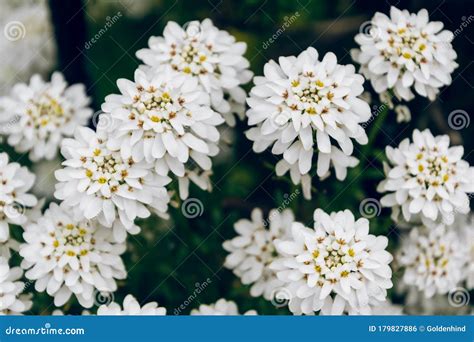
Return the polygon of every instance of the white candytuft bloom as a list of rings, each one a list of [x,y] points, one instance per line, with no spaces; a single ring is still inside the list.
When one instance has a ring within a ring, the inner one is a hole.
[[[387,301],[382,302],[378,305],[374,305],[371,309],[372,309],[371,315],[394,316],[403,315],[403,307],[402,305],[394,304],[387,300]]]
[[[341,315],[346,311],[350,314],[371,314],[371,306],[376,305],[386,300],[387,289],[392,287],[392,272],[388,264],[393,260],[391,254],[386,251],[388,240],[385,236],[376,236],[369,234],[369,221],[363,217],[356,221],[353,214],[348,210],[336,212],[329,215],[320,209],[316,209],[314,213],[314,229],[308,228],[300,223],[293,223],[291,238],[286,240],[275,240],[276,249],[283,256],[273,262],[270,267],[276,271],[278,278],[284,282],[286,290],[289,294],[289,310],[295,314],[313,314],[319,311],[323,314]]]
[[[455,61],[457,56],[451,44],[454,37],[453,33],[447,30],[443,30],[443,22],[429,22],[427,9],[420,10],[417,14],[391,7],[390,18],[382,13],[376,13],[371,21],[370,32],[357,34],[355,39],[361,48],[350,51],[355,61],[361,64],[361,72],[370,80],[375,91],[379,94],[391,89],[397,97],[407,101],[414,98],[413,89],[420,95],[434,100],[442,86],[449,85],[452,81],[451,74],[458,65]]]
[[[2,7],[0,15],[0,59],[2,62],[0,65],[0,95],[7,93],[16,82],[25,82],[30,78],[32,74],[37,73],[44,75],[52,69],[56,59],[56,51],[55,40],[50,19],[49,7],[47,0],[18,1],[14,0],[6,0],[2,1]]]
[[[290,208],[282,211],[275,209],[270,211],[268,219],[264,220],[263,215],[261,210],[257,208],[252,211],[251,220],[241,219],[235,223],[234,228],[239,235],[230,240],[224,242],[223,248],[230,253],[225,260],[224,266],[233,270],[245,285],[252,284],[250,294],[255,297],[263,295],[265,299],[270,300],[274,299],[276,289],[283,285],[282,281],[278,280],[274,271],[268,267],[275,260],[278,255],[273,242],[277,239],[287,238],[290,232],[291,226],[294,221],[294,216]]]
[[[120,242],[125,240],[127,230],[130,234],[137,234],[140,229],[133,221],[137,218],[147,218],[150,214],[149,207],[157,214],[165,215],[169,198],[168,194],[164,186],[171,180],[167,177],[158,175],[151,170],[152,166],[144,161],[136,162],[131,158],[123,158],[119,150],[112,150],[107,147],[107,136],[104,131],[95,132],[88,128],[80,127],[76,131],[73,139],[65,139],[61,151],[66,159],[63,163],[64,168],[56,171],[55,175],[59,182],[56,186],[55,197],[63,201],[65,205],[75,210],[77,215],[81,215],[88,219],[96,218],[104,226],[113,227],[114,237]]]
[[[94,291],[114,292],[117,288],[116,279],[126,279],[126,271],[120,255],[125,251],[126,247],[124,243],[118,243],[114,242],[111,230],[102,226],[97,222],[83,219],[79,220],[74,218],[71,214],[69,208],[52,203],[41,218],[25,227],[24,237],[25,243],[20,246],[20,254],[23,258],[22,267],[27,270],[25,276],[29,279],[35,281],[35,289],[40,292],[46,291],[49,295],[54,297],[54,304],[59,307],[65,304],[73,293],[82,306],[88,308],[92,306],[94,301]]]
[[[157,315],[161,316],[166,315],[166,308],[162,307],[159,307],[157,302],[151,302],[141,306],[133,295],[129,294],[125,298],[123,302],[123,310],[118,303],[113,302],[109,304],[102,305],[98,308],[97,315],[133,315],[131,316],[145,315],[152,316]]]
[[[240,315],[238,309],[237,304],[233,301],[228,300],[221,298],[216,302],[212,304],[206,305],[204,304],[200,305],[198,309],[194,309],[191,311],[191,315],[195,315],[214,316],[212,315],[221,316],[233,316]],[[242,315],[257,315],[257,312],[254,310],[249,310]]]
[[[35,180],[35,176],[26,168],[15,162],[9,163],[9,159],[8,154],[4,152],[0,154],[0,242],[6,242],[9,238],[9,224],[22,225],[27,221],[26,209],[34,207],[37,203],[37,198],[29,192]]]
[[[312,160],[314,152],[318,154],[317,175],[322,178],[328,175],[331,162],[335,166],[337,179],[345,179],[347,167],[354,167],[358,161],[351,156],[353,152],[352,138],[361,144],[367,144],[367,137],[364,129],[360,124],[368,120],[371,115],[369,104],[359,98],[363,92],[363,76],[356,74],[354,65],[339,65],[334,53],[327,53],[320,62],[316,49],[310,47],[297,57],[280,57],[278,64],[271,60],[264,68],[264,77],[254,77],[255,84],[247,101],[250,107],[247,112],[248,124],[253,127],[246,132],[247,137],[254,142],[253,147],[254,151],[259,153],[272,146],[271,152],[276,155],[283,155],[283,159],[277,164],[277,173],[282,174],[289,170],[294,184],[302,182],[307,188],[310,184],[310,173],[312,169]]]
[[[120,155],[125,159],[132,159],[137,162],[144,160],[148,163],[154,164],[156,172],[162,176],[166,176],[170,171],[178,177],[183,177],[199,183],[193,176],[201,172],[211,170],[212,163],[210,157],[215,156],[219,150],[217,145],[220,135],[217,126],[223,122],[221,115],[211,109],[209,105],[209,96],[199,88],[196,78],[188,79],[183,75],[175,74],[168,67],[150,79],[142,70],[135,71],[135,81],[120,79],[117,83],[122,95],[109,95],[102,107],[105,113],[110,113],[110,117],[103,115],[102,120],[106,122],[112,118],[110,125],[99,123],[99,127],[104,126],[110,134],[107,146],[114,150],[120,150]],[[180,182],[181,195],[187,194],[187,183]]]
[[[28,295],[22,293],[25,288],[25,284],[19,280],[22,276],[23,273],[20,267],[16,267],[10,268],[7,260],[3,255],[0,259],[0,315],[4,315],[8,314],[13,315],[18,315],[30,309],[32,305],[32,303]]]
[[[84,85],[80,84],[73,85],[69,87],[61,74],[56,72],[51,76],[51,82],[44,82],[39,75],[34,75],[28,85],[21,83],[14,86],[9,96],[0,98],[0,107],[3,115],[10,117],[12,124],[8,131],[3,133],[8,134],[8,143],[21,153],[29,151],[30,160],[36,161],[44,158],[50,160],[56,157],[61,141],[66,137],[72,136],[76,127],[86,125],[93,112],[88,106],[91,100],[86,96]]]
[[[466,264],[469,260],[469,253],[468,248],[460,238],[456,231],[442,224],[432,227],[420,226],[412,229],[409,235],[403,242],[397,259],[400,266],[405,268],[403,279],[404,283],[408,285],[414,286],[420,291],[424,292],[425,296],[429,298],[436,294],[445,294],[456,287],[463,280]]]
[[[468,264],[463,273],[465,278],[466,284],[467,289],[471,290],[474,289],[474,215],[470,213],[466,215],[460,215],[456,216],[455,221],[453,226],[455,230],[459,235],[461,240],[466,245],[467,253]],[[448,228],[451,229],[451,227]]]
[[[449,137],[446,135],[434,137],[429,130],[420,131],[416,130],[413,133],[413,143],[408,138],[402,141],[398,148],[386,147],[386,152],[389,163],[384,165],[385,172],[387,178],[379,184],[378,192],[389,193],[381,198],[381,204],[386,207],[392,207],[394,211],[394,219],[398,220],[402,219],[406,221],[416,221],[420,219],[428,225],[433,221],[442,221],[448,224],[452,224],[456,213],[466,214],[469,210],[469,198],[467,193],[474,192],[474,167],[470,167],[468,163],[461,159],[465,149],[461,146],[450,147]]]
[[[172,21],[168,22],[164,30],[163,37],[150,37],[149,42],[149,48],[137,51],[137,57],[153,70],[159,72],[171,66],[177,73],[195,81],[210,95],[212,108],[224,116],[227,123],[231,126],[235,125],[234,112],[242,118],[245,108],[245,100],[246,94],[241,85],[249,82],[253,74],[249,69],[249,61],[243,56],[246,50],[246,42],[236,42],[235,38],[226,31],[220,30],[214,26],[210,19],[206,19],[201,22],[193,21],[188,23],[183,27]]]

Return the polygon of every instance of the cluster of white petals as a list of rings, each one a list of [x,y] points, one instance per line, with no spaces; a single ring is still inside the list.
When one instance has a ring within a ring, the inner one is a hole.
[[[35,180],[35,176],[26,168],[15,162],[9,163],[9,159],[8,154],[4,152],[0,154],[0,243],[5,243],[10,239],[9,224],[20,225],[24,224],[27,220],[26,210],[33,207],[37,204],[37,198],[29,192]]]
[[[443,22],[430,22],[426,8],[421,10],[417,14],[391,7],[390,16],[377,12],[370,22],[370,32],[360,32],[355,38],[360,47],[351,51],[353,59],[361,65],[361,71],[366,78],[370,80],[375,91],[379,93],[392,90],[397,97],[407,101],[414,98],[413,90],[420,95],[434,100],[441,87],[451,84],[452,80],[451,74],[458,65],[455,61],[457,55],[453,48],[451,43],[454,37],[453,33],[447,30],[443,30]]]
[[[8,261],[9,260],[2,256],[0,258],[0,315],[18,315],[23,313],[31,308],[32,303],[28,295],[22,293],[25,288],[25,283],[19,280],[22,276],[23,273],[20,267],[16,267],[10,268]]]
[[[126,273],[124,265],[120,255],[125,251],[126,247],[124,243],[118,243],[114,241],[111,230],[94,221],[90,221],[83,219],[78,220],[71,214],[69,208],[52,203],[41,218],[25,227],[23,236],[25,243],[20,246],[20,254],[23,258],[21,266],[27,270],[25,276],[29,279],[35,281],[35,289],[40,292],[46,291],[50,296],[54,296],[54,304],[59,307],[65,304],[73,293],[82,306],[88,308],[93,305],[95,292],[114,292],[117,288],[116,279],[125,279]]]
[[[187,198],[189,180],[195,182],[202,188],[202,173],[210,171],[212,166],[211,157],[215,156],[219,150],[217,146],[220,136],[217,126],[223,123],[222,116],[210,108],[210,97],[199,87],[196,78],[189,79],[182,75],[174,73],[169,67],[151,76],[140,70],[136,70],[134,82],[123,79],[118,80],[117,84],[121,93],[107,96],[106,101],[101,107],[106,114],[102,116],[98,126],[100,130],[106,130],[109,134],[107,145],[111,150],[119,150],[123,159],[132,159],[136,162],[146,161],[154,166],[157,174],[161,176],[165,176],[171,173],[178,177],[187,179],[188,182],[180,182],[180,194],[183,199]],[[207,190],[206,182],[204,186]]]
[[[239,313],[237,304],[233,301],[222,298],[216,302],[208,305],[204,304],[200,305],[198,309],[194,309],[191,311],[191,315],[218,316],[233,316],[240,315]],[[249,310],[242,315],[257,315],[257,312],[254,310]]]
[[[88,219],[97,219],[103,226],[112,227],[115,239],[120,242],[125,240],[127,232],[137,234],[141,229],[133,222],[137,218],[147,218],[150,214],[150,208],[157,214],[165,215],[169,198],[165,185],[170,182],[170,178],[166,176],[161,176],[152,171],[152,166],[144,161],[135,162],[132,157],[124,158],[119,150],[109,149],[107,142],[107,134],[103,131],[95,132],[88,128],[82,127],[77,129],[74,135],[75,139],[64,139],[61,151],[66,159],[63,163],[64,168],[55,172],[57,180],[55,197],[63,201],[63,204],[78,215]]]
[[[129,294],[125,298],[123,302],[123,308],[121,308],[120,304],[113,302],[109,304],[103,304],[98,308],[97,315],[130,315],[135,316],[142,315],[153,316],[157,315],[161,316],[166,315],[166,308],[162,307],[159,307],[157,302],[151,302],[141,306],[133,295]]]
[[[14,84],[18,82],[26,82],[35,72],[43,75],[51,70],[55,62],[56,49],[54,36],[50,18],[49,8],[47,0],[33,0],[29,1],[3,0],[0,15],[0,26],[2,33],[0,36],[0,59],[2,62],[0,65],[0,95],[7,93]]]
[[[371,314],[371,306],[377,306],[386,300],[387,290],[393,286],[391,280],[392,272],[388,264],[392,261],[392,255],[385,250],[388,244],[388,239],[384,236],[376,236],[369,234],[369,222],[366,218],[355,219],[353,214],[348,210],[328,214],[317,208],[314,213],[314,229],[308,228],[300,223],[293,223],[290,239],[274,241],[277,251],[283,256],[273,262],[270,267],[276,271],[278,278],[285,283],[285,288],[289,295],[289,308],[292,313],[309,315],[319,311],[323,314],[341,315],[345,312],[352,314]]]
[[[224,266],[232,270],[241,280],[244,285],[252,284],[250,290],[250,294],[255,297],[262,296],[268,300],[274,299],[277,289],[284,284],[276,276],[275,271],[268,267],[275,260],[278,255],[273,242],[277,239],[283,239],[289,237],[291,226],[294,221],[294,217],[293,213],[289,208],[282,211],[275,209],[271,210],[267,220],[264,220],[263,215],[261,210],[257,208],[252,211],[251,216],[251,220],[245,219],[241,219],[235,223],[234,228],[238,235],[230,240],[225,241],[223,244],[224,249],[230,253],[225,260]]]
[[[2,116],[8,118],[8,130],[0,133],[8,134],[8,143],[15,147],[16,151],[21,153],[28,152],[31,160],[36,161],[40,159],[46,159],[50,160],[56,157],[60,144],[64,138],[72,136],[76,127],[85,126],[92,115],[92,110],[88,106],[91,100],[86,96],[84,84],[76,84],[68,87],[62,74],[57,72],[52,75],[50,82],[44,82],[39,75],[34,75],[31,79],[29,84],[20,83],[15,85],[9,95],[0,98],[0,110]]]
[[[402,246],[397,259],[399,265],[405,269],[403,279],[404,283],[408,285],[414,286],[428,298],[436,294],[445,294],[456,288],[466,275],[464,273],[469,261],[469,254],[468,247],[457,232],[442,224],[431,227],[421,226],[413,228],[410,232],[409,236],[402,242]]]
[[[221,114],[230,126],[235,126],[234,113],[242,117],[245,110],[245,100],[246,94],[241,85],[249,82],[253,74],[249,69],[249,61],[243,56],[247,48],[246,43],[236,42],[235,38],[226,31],[220,30],[214,26],[210,19],[206,19],[201,22],[197,21],[188,22],[182,27],[172,21],[168,22],[163,33],[163,37],[150,37],[148,48],[137,51],[137,57],[147,65],[143,69],[156,71],[160,73],[171,66],[175,73],[184,76],[188,79],[197,82],[210,97],[212,108]]]
[[[278,64],[272,60],[264,66],[264,77],[255,77],[253,87],[247,100],[250,108],[247,112],[248,124],[253,127],[246,132],[247,137],[254,142],[253,147],[254,151],[259,153],[272,146],[271,153],[284,156],[276,165],[277,174],[281,175],[289,171],[294,184],[302,182],[305,196],[308,197],[313,161],[313,155],[316,151],[318,157],[316,174],[320,177],[327,177],[331,163],[336,170],[336,175],[339,180],[345,179],[348,167],[353,167],[359,162],[352,156],[353,150],[352,138],[361,144],[367,144],[367,136],[361,124],[369,120],[371,113],[369,105],[359,97],[363,92],[363,77],[355,72],[354,65],[339,65],[334,53],[327,53],[320,62],[317,50],[311,47],[294,57],[280,57]]]
[[[384,165],[385,172],[387,178],[378,185],[378,192],[387,193],[381,200],[381,204],[386,207],[392,207],[394,220],[415,221],[421,221],[428,225],[434,221],[442,221],[447,224],[452,224],[456,214],[466,214],[469,210],[469,198],[468,193],[474,192],[474,167],[470,167],[468,163],[462,159],[464,152],[463,146],[450,147],[450,141],[447,135],[434,137],[429,130],[420,131],[416,130],[413,133],[413,143],[408,138],[404,139],[397,148],[386,146],[386,153],[389,163]]]

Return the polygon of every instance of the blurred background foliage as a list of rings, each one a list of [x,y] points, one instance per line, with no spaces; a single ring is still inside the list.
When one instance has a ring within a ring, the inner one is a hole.
[[[374,138],[367,147],[356,146],[355,156],[361,160],[359,166],[349,171],[346,181],[338,182],[333,175],[323,181],[313,180],[314,191],[312,201],[305,201],[300,191],[287,178],[278,178],[273,171],[277,158],[270,153],[254,154],[250,142],[245,138],[246,122],[239,122],[235,130],[225,129],[223,139],[233,140],[232,145],[222,144],[222,153],[214,162],[213,193],[206,193],[194,187],[190,195],[202,201],[204,210],[201,216],[187,220],[178,208],[170,208],[171,220],[152,218],[139,223],[143,230],[141,234],[128,237],[128,249],[124,257],[128,273],[127,279],[119,283],[119,290],[113,295],[119,303],[130,292],[141,302],[158,301],[171,314],[192,295],[195,288],[205,282],[211,283],[180,313],[185,314],[200,304],[210,304],[222,297],[236,301],[241,312],[254,308],[261,314],[289,314],[286,308],[277,309],[264,299],[251,297],[247,286],[242,285],[237,277],[222,267],[226,253],[222,248],[223,241],[234,236],[233,225],[239,218],[248,218],[253,207],[261,207],[266,212],[281,205],[295,190],[298,195],[290,204],[299,220],[311,225],[313,210],[318,207],[328,212],[349,208],[359,217],[359,203],[366,198],[380,199],[375,186],[383,179],[382,164],[384,146],[397,144],[415,129],[431,128],[436,134],[449,134],[454,143],[465,145],[465,158],[473,164],[473,124],[460,131],[450,130],[447,124],[447,115],[458,108],[470,113],[474,111],[472,54],[474,41],[473,26],[462,29],[452,42],[458,54],[459,68],[454,72],[452,85],[441,90],[440,98],[432,104],[426,98],[418,98],[408,104],[412,114],[411,123],[396,124],[394,112],[379,116],[366,127]],[[229,31],[248,46],[246,55],[255,74],[261,76],[264,63],[281,55],[295,55],[310,45],[319,50],[320,55],[333,50],[342,64],[352,63],[349,52],[355,45],[353,37],[377,10],[388,14],[391,5],[414,12],[427,7],[431,20],[443,21],[447,29],[455,32],[473,9],[473,1],[425,1],[417,0],[395,1],[327,0],[263,0],[197,0],[191,1],[159,0],[70,0],[66,2],[50,0],[59,48],[58,70],[63,70],[70,82],[85,82],[95,110],[99,110],[106,95],[117,92],[116,79],[132,77],[139,64],[134,52],[146,46],[150,35],[160,36],[167,22],[172,20],[182,24],[192,20],[212,19],[216,26]],[[380,214],[371,220],[371,233],[388,235],[391,252],[398,243],[399,233],[389,218],[390,211],[384,208]],[[54,309],[50,296],[35,293],[34,314],[48,314]],[[268,40],[293,16],[297,17],[272,44]],[[115,22],[86,49],[85,43],[98,34],[111,19]],[[65,312],[77,314],[83,309],[76,303],[69,303]],[[392,291],[390,295],[395,304],[403,299]],[[399,274],[393,264],[395,283]],[[379,99],[372,93],[375,105]],[[21,163],[29,164],[24,156]]]

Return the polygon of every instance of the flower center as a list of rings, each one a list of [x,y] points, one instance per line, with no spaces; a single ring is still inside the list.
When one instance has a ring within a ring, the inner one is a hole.
[[[71,223],[65,224],[62,222],[58,222],[56,228],[55,232],[50,234],[53,238],[53,246],[55,249],[55,254],[58,256],[65,254],[72,257],[75,256],[86,256],[92,248],[95,242],[87,226],[84,226]]]
[[[455,169],[454,164],[450,163],[447,156],[438,154],[434,155],[438,151],[429,151],[421,150],[416,156],[416,160],[415,167],[412,167],[412,173],[417,179],[419,184],[427,187],[432,186],[436,187],[445,185],[455,173]]]
[[[209,60],[209,55],[212,54],[212,45],[209,44],[205,46],[195,37],[188,37],[182,47],[180,48],[175,44],[171,44],[170,56],[171,54],[172,61],[171,65],[173,69],[177,70],[186,74],[191,74],[194,76],[205,74],[209,72],[208,68],[214,69],[212,65],[208,63],[207,68],[202,64]]]
[[[310,115],[327,113],[330,107],[335,105],[332,101],[334,96],[333,89],[337,86],[334,84],[326,84],[315,76],[313,72],[308,72],[291,81],[290,90],[291,97],[286,91],[283,95],[288,106],[293,110],[297,110]]]
[[[49,131],[52,131],[70,121],[71,117],[71,113],[66,110],[60,103],[61,102],[46,93],[40,97],[38,101],[30,100],[26,113],[30,119],[28,125],[38,129],[44,128]]]

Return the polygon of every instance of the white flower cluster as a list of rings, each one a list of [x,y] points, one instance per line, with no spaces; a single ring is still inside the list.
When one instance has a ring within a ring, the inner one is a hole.
[[[289,308],[292,313],[309,315],[319,311],[323,314],[340,315],[346,312],[350,314],[371,314],[371,307],[380,305],[386,300],[387,290],[392,287],[392,272],[388,264],[392,261],[392,255],[385,250],[388,244],[388,239],[384,236],[376,236],[369,234],[369,222],[366,218],[355,219],[353,214],[348,210],[328,214],[317,208],[314,214],[314,229],[308,228],[300,223],[294,223],[291,230],[291,238],[283,240],[275,240],[275,246],[281,257],[274,261],[270,266],[276,273],[278,278],[285,283],[284,287],[289,295]]]
[[[413,90],[421,96],[434,100],[440,88],[452,82],[451,74],[458,65],[455,61],[457,55],[453,48],[451,43],[454,37],[453,33],[447,30],[443,30],[443,22],[429,22],[427,9],[422,9],[416,14],[410,13],[406,10],[401,11],[395,7],[391,7],[389,17],[382,13],[376,13],[370,23],[370,32],[360,32],[355,38],[360,47],[351,51],[353,59],[361,65],[361,71],[366,78],[370,80],[374,89],[379,94],[391,89],[397,97],[407,101],[414,98]]]
[[[95,291],[112,292],[117,289],[116,279],[125,279],[126,273],[124,265],[120,255],[124,252],[126,247],[124,243],[118,243],[114,241],[111,230],[102,226],[97,222],[74,218],[68,207],[52,203],[42,216],[36,222],[26,225],[23,236],[25,243],[20,246],[20,254],[23,258],[22,267],[28,270],[25,274],[28,279],[35,281],[35,289],[40,292],[46,291],[49,295],[54,296],[54,305],[63,306],[69,299],[74,294],[82,306],[88,308],[93,306]]]
[[[253,127],[246,133],[247,137],[254,142],[253,147],[254,151],[259,153],[272,146],[272,154],[284,156],[276,165],[276,174],[281,175],[289,171],[293,182],[298,185],[301,181],[306,198],[310,197],[311,176],[313,153],[317,152],[318,157],[316,174],[321,178],[328,175],[331,162],[336,171],[336,177],[341,180],[345,179],[348,167],[354,167],[359,162],[352,156],[353,148],[352,138],[361,144],[367,144],[367,136],[361,124],[369,119],[371,115],[369,104],[359,98],[363,91],[363,77],[355,73],[354,65],[337,65],[337,57],[332,53],[327,53],[320,62],[318,52],[311,47],[294,57],[280,57],[278,64],[272,60],[264,66],[264,77],[255,77],[253,87],[247,100],[250,108],[247,112],[248,124]]]
[[[151,172],[150,165],[145,162],[135,162],[132,157],[124,158],[122,153],[109,147],[106,133],[102,131],[95,132],[88,128],[82,127],[77,129],[74,135],[75,139],[65,139],[62,148],[62,153],[67,160],[62,163],[65,167],[55,172],[58,182],[55,194],[56,198],[63,200],[63,204],[76,213],[76,216],[82,216],[87,219],[97,219],[102,225],[113,228],[113,233],[116,240],[120,242],[125,241],[126,233],[137,234],[141,229],[133,222],[137,218],[147,218],[150,214],[151,208],[155,213],[165,215],[169,196],[164,186],[171,180],[167,177]]]
[[[13,85],[19,81],[24,82],[28,80],[32,74],[37,73],[43,75],[49,72],[52,68],[55,62],[56,47],[51,23],[49,19],[50,14],[48,8],[47,0],[16,1],[18,0],[5,0],[1,2],[0,23],[1,33],[0,38],[0,59],[2,62],[0,65],[0,95],[6,94]]]
[[[27,220],[26,210],[30,209],[36,205],[38,201],[35,196],[29,193],[30,190],[35,180],[35,176],[26,168],[15,162],[9,163],[9,156],[5,153],[0,153],[0,243],[7,243],[10,239],[9,224],[19,225],[23,225]],[[2,252],[2,257],[6,254]]]
[[[19,267],[10,268],[8,261],[3,255],[0,259],[0,315],[10,314],[13,315],[18,315],[23,313],[31,308],[32,304],[29,296],[21,293],[25,290],[25,283],[19,280],[22,276],[23,272]]]
[[[380,199],[382,206],[393,208],[393,216],[395,220],[415,221],[420,220],[426,224],[436,221],[441,221],[447,224],[453,224],[456,213],[466,214],[469,210],[469,198],[468,193],[474,192],[474,167],[470,167],[468,163],[462,159],[464,148],[460,146],[451,147],[448,135],[434,137],[429,130],[420,131],[416,130],[413,133],[413,143],[407,138],[401,142],[398,148],[386,147],[386,153],[390,164],[385,164],[385,171],[387,178],[381,182],[378,188],[378,192],[389,193]]]
[[[416,286],[418,290],[423,291],[427,298],[432,297],[435,293],[445,294],[456,287],[466,276],[464,273],[468,263],[472,264],[472,260],[468,259],[469,255],[468,248],[456,231],[442,224],[432,227],[421,226],[413,228],[410,232],[409,236],[403,243],[398,258],[399,263],[405,270],[403,279],[406,284]]]
[[[150,37],[149,42],[149,48],[137,51],[137,57],[147,65],[144,69],[151,69],[159,73],[170,67],[179,75],[186,76],[187,80],[193,80],[200,85],[205,92],[210,95],[212,108],[221,114],[225,119],[228,125],[235,126],[234,112],[242,118],[245,110],[245,101],[246,93],[240,86],[249,82],[253,74],[249,69],[249,61],[243,56],[247,48],[246,43],[236,41],[234,37],[227,32],[214,26],[210,19],[206,19],[201,22],[195,21],[190,22],[181,27],[176,23],[171,21],[167,23],[163,33],[163,37]]]
[[[207,305],[204,304],[200,305],[198,309],[194,309],[191,311],[191,315],[220,316],[233,316],[240,315],[238,309],[237,304],[233,301],[228,300],[221,298],[215,303]],[[246,312],[245,311],[244,315],[257,315],[257,312],[254,310],[250,310]]]
[[[0,133],[8,134],[8,142],[20,153],[29,152],[30,160],[37,161],[44,158],[50,160],[56,157],[58,150],[63,138],[72,136],[76,127],[86,125],[93,112],[88,106],[91,100],[86,96],[84,85],[78,84],[69,87],[61,74],[56,72],[52,75],[51,82],[44,82],[39,75],[34,75],[28,84],[18,83],[12,89],[11,94],[0,98],[0,114],[7,119],[8,129]]]
[[[123,310],[118,303],[113,302],[109,304],[103,304],[98,308],[97,315],[126,315],[137,316],[139,315],[156,316],[156,315],[161,316],[166,315],[166,308],[157,306],[159,304],[155,302],[151,302],[141,306],[133,295],[129,294],[125,298],[123,302]]]
[[[216,127],[223,122],[221,115],[211,109],[209,95],[202,90],[195,79],[188,79],[182,75],[176,75],[170,67],[151,77],[140,70],[135,71],[135,81],[120,79],[117,83],[122,95],[109,95],[102,107],[106,115],[102,115],[99,127],[109,132],[107,146],[114,150],[119,150],[122,158],[131,159],[135,162],[143,161],[153,166],[157,174],[161,176],[167,176],[170,172],[177,177],[182,177],[192,179],[196,174],[199,180],[201,173],[211,170],[212,163],[210,157],[215,156],[219,150],[217,145],[220,135]],[[180,182],[180,195],[184,200],[188,195],[188,188],[185,184]]]
[[[284,284],[276,276],[275,272],[268,267],[275,259],[277,255],[276,249],[273,242],[277,239],[283,239],[289,237],[291,225],[294,221],[294,215],[290,209],[286,209],[281,212],[274,208],[269,214],[268,220],[264,220],[263,215],[261,210],[257,208],[252,211],[251,220],[243,219],[236,222],[234,226],[235,230],[239,235],[230,240],[224,242],[223,248],[230,253],[226,258],[224,266],[233,270],[236,275],[240,278],[243,284],[252,284],[250,290],[250,294],[255,297],[262,296],[268,300],[274,299],[276,290]]]

